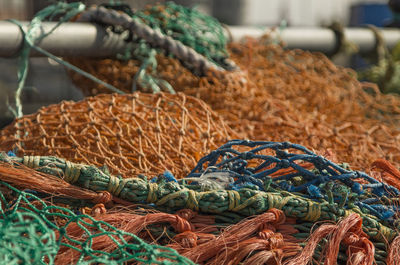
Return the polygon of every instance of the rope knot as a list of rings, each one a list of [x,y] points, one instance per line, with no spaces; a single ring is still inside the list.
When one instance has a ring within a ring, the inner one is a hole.
[[[106,208],[105,208],[104,204],[100,203],[98,204],[97,204],[92,208],[91,213],[94,217],[98,217],[98,216],[106,214],[107,212]]]
[[[189,209],[182,209],[178,211],[177,210],[176,215],[177,215],[186,220],[190,221],[192,219],[197,216],[197,213]]]
[[[227,190],[229,202],[228,206],[228,210],[231,211],[237,207],[239,204],[240,206],[240,200],[241,198],[239,192],[232,190]]]
[[[112,202],[113,197],[111,193],[107,191],[102,191],[98,193],[96,198],[92,201],[97,204],[102,204],[106,205]]]
[[[285,222],[286,218],[285,214],[281,210],[274,208],[267,210],[267,213],[271,213],[275,215],[275,220],[271,222],[271,223],[275,225],[282,224]]]
[[[192,210],[198,211],[199,209],[198,199],[196,195],[196,192],[192,190],[186,190],[187,194],[188,192],[188,197],[186,205],[189,209],[194,209]]]
[[[259,237],[267,241],[266,243],[267,247],[267,249],[271,250],[275,249],[279,249],[283,247],[284,243],[283,235],[280,233],[275,233],[274,231],[267,229],[259,233]]]
[[[317,203],[312,202],[314,201],[309,200],[308,203],[308,210],[306,215],[304,218],[304,220],[312,222],[318,221],[321,215],[321,204]]]
[[[251,152],[244,152],[240,154],[239,157],[244,160],[249,160],[253,158],[254,156],[255,155]]]
[[[157,194],[158,189],[158,185],[157,183],[149,182],[148,185],[148,195],[146,201],[149,203],[154,203],[158,201]]]
[[[114,195],[118,197],[121,192],[124,189],[125,185],[132,179],[121,179],[117,177],[110,175],[109,178],[109,182],[107,187],[107,191]]]
[[[281,162],[281,167],[284,168],[289,168],[291,165],[289,161],[290,160],[284,159],[282,159]]]
[[[184,248],[186,248],[190,249],[197,246],[197,241],[198,237],[194,232],[188,231],[186,231],[176,235],[173,239],[178,243]]]
[[[194,229],[193,225],[190,223],[185,219],[177,215],[175,217],[176,230],[179,232],[191,231],[195,230]]]
[[[34,169],[39,167],[40,165],[40,156],[24,156],[23,159],[23,164],[28,167]]]
[[[82,170],[83,166],[79,164],[73,163],[69,161],[65,161],[64,180],[72,184],[78,181],[79,177],[81,173],[81,168]]]

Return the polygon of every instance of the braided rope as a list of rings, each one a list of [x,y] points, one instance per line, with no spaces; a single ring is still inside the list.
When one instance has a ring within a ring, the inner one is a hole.
[[[191,66],[193,71],[200,74],[204,74],[211,69],[223,71],[224,69],[206,59],[205,57],[198,53],[193,49],[170,37],[163,34],[159,30],[154,30],[150,27],[136,19],[129,16],[128,14],[100,6],[101,7],[90,7],[80,16],[79,21],[103,23],[107,25],[122,26],[123,28],[128,30],[133,34],[143,39],[152,46],[157,48],[161,48],[170,54],[172,54],[178,59],[183,61]]]
[[[235,192],[226,190],[217,190],[198,192],[190,189],[176,182],[168,182],[160,177],[157,183],[151,183],[141,178],[120,179],[110,175],[93,166],[81,165],[71,163],[68,167],[72,170],[70,166],[79,168],[80,173],[76,185],[95,191],[107,191],[120,198],[135,203],[153,202],[157,207],[171,211],[182,209],[190,209],[206,213],[223,213],[229,211],[235,212],[247,216],[259,214],[273,208],[281,209],[286,216],[308,221],[327,220],[338,221],[339,218],[344,217],[355,211],[338,208],[336,204],[320,203],[286,192],[267,192],[245,188],[239,190]],[[386,240],[390,242],[396,235],[395,231],[379,222],[372,216],[359,212],[363,219],[363,229],[370,237],[381,242]],[[39,166],[36,170],[60,177],[64,176],[67,169],[67,162],[58,158],[44,156],[40,158]],[[32,160],[32,158],[7,157],[2,155],[0,160],[21,163]]]

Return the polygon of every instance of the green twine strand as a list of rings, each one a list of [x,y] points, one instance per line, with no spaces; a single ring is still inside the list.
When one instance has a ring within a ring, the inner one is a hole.
[[[15,93],[15,109],[10,108],[15,117],[22,117],[23,113],[22,114],[21,94],[24,87],[27,76],[29,65],[29,57],[31,48],[35,46],[35,43],[46,37],[46,36],[50,34],[62,23],[69,20],[76,15],[84,10],[85,6],[80,3],[73,3],[69,4],[60,2],[53,5],[49,6],[42,10],[37,13],[30,23],[26,32],[22,29],[22,25],[18,22],[14,20],[9,21],[18,25],[21,29],[24,38],[22,47],[20,51],[20,55],[18,77],[18,85],[17,89]],[[47,34],[40,33],[40,26],[42,21],[48,18],[53,17],[60,14],[65,14],[56,25]]]
[[[61,246],[76,250],[80,253],[79,259],[76,264],[82,265],[91,264],[104,264],[111,265],[122,264],[129,261],[135,261],[141,264],[195,264],[186,258],[179,255],[175,250],[165,247],[148,244],[133,234],[122,231],[103,221],[98,221],[87,215],[77,215],[67,208],[48,205],[35,195],[18,190],[6,183],[0,182],[2,186],[11,190],[16,194],[15,201],[9,202],[0,190],[0,264],[54,264],[55,258]],[[91,245],[96,237],[104,237],[105,235],[114,241],[118,247],[114,252],[108,252],[92,249]],[[85,240],[79,241],[67,234],[69,225],[76,225],[85,232]],[[64,222],[53,222],[57,218]],[[57,238],[55,231],[59,232]]]
[[[29,68],[29,56],[32,48],[33,49],[46,56],[52,59],[58,63],[102,85],[111,91],[121,94],[124,94],[124,92],[109,84],[80,69],[44,50],[36,45],[41,40],[52,33],[55,29],[63,23],[68,21],[75,16],[85,10],[85,5],[79,2],[71,3],[58,2],[58,3],[51,5],[40,11],[36,14],[28,26],[27,30],[25,32],[23,25],[19,22],[15,20],[8,20],[17,25],[23,34],[23,44],[19,54],[18,86],[15,95],[15,109],[8,107],[15,117],[22,117],[23,113],[22,109],[21,94],[24,88]],[[55,26],[48,32],[44,33],[40,30],[42,22],[47,19],[51,19],[56,16],[63,14],[63,15]]]

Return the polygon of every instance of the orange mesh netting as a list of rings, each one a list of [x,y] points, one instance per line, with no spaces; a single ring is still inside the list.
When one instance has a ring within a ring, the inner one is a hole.
[[[150,94],[137,93],[128,95],[115,95],[105,94],[88,98],[79,102],[65,102],[40,109],[37,113],[24,116],[0,132],[0,150],[16,150],[17,155],[52,155],[78,162],[100,166],[107,165],[111,173],[127,175],[132,174],[146,174],[153,176],[161,173],[165,170],[169,170],[178,177],[182,177],[192,169],[199,158],[211,150],[226,142],[230,136],[236,136],[224,123],[205,103],[200,100],[180,93],[176,95],[164,94]]]
[[[250,39],[242,43],[235,43],[230,46],[231,57],[243,71],[231,73],[210,73],[205,77],[194,76],[175,59],[158,56],[158,77],[168,81],[176,90],[202,99],[223,116],[229,125],[250,139],[256,140],[291,141],[318,151],[333,149],[342,162],[348,162],[356,169],[366,170],[376,158],[385,158],[399,166],[400,151],[399,132],[397,126],[400,115],[400,100],[398,96],[381,94],[375,85],[359,83],[356,78],[356,73],[350,69],[337,67],[325,55],[297,50],[285,50],[276,45],[268,45]],[[76,65],[121,89],[129,91],[132,85],[134,75],[139,66],[134,60],[125,62],[108,60],[71,60]],[[106,92],[104,88],[76,74],[71,74],[73,80],[88,94]]]

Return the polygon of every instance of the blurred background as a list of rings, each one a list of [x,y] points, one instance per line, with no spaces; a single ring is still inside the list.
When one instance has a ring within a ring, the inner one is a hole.
[[[334,21],[339,21],[346,25],[355,26],[365,22],[379,26],[383,26],[384,22],[392,17],[390,10],[387,5],[388,0],[280,0],[176,0],[175,3],[191,7],[196,6],[200,10],[215,17],[226,24],[235,25],[272,26],[279,25],[284,19],[288,24],[288,26],[318,26],[330,24]],[[11,18],[24,20],[32,18],[33,14],[40,10],[51,1],[45,0],[0,0],[0,19],[6,19]],[[129,4],[132,8],[142,8],[148,4],[161,3],[166,1],[142,0],[122,0],[121,2]],[[80,1],[86,4],[100,4],[108,1],[91,0],[86,1]]]
[[[333,0],[210,0],[175,0],[177,4],[193,7],[195,6],[200,10],[215,17],[220,21],[229,25],[242,25],[258,27],[271,27],[275,26],[294,27],[326,27],[334,22],[338,22],[345,27],[352,27],[370,24],[380,27],[387,25],[392,21],[393,15],[386,0]],[[30,58],[30,68],[26,85],[23,95],[24,114],[33,113],[41,106],[59,102],[63,100],[80,100],[83,96],[80,91],[74,87],[66,74],[65,69],[56,63],[46,58]],[[17,72],[18,66],[16,58],[0,58],[0,128],[11,121],[13,117],[6,104],[10,94],[14,93],[17,83]],[[0,19],[15,19],[23,21],[32,19],[33,15],[51,2],[46,0],[0,0]],[[125,0],[120,2],[129,4],[133,8],[139,9],[149,4],[160,3],[165,1]],[[89,0],[91,1],[80,1],[86,4],[100,4],[108,1]],[[336,63],[348,66],[349,60],[336,59]]]

